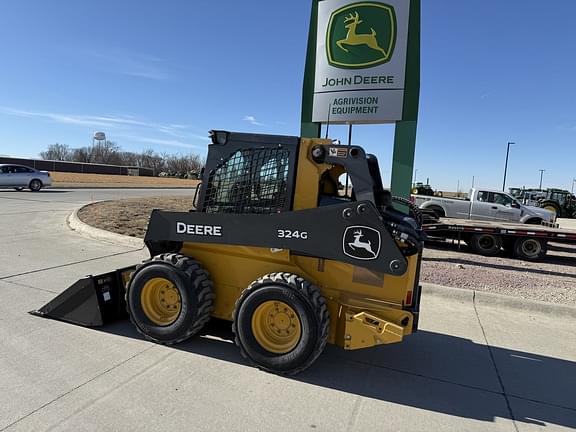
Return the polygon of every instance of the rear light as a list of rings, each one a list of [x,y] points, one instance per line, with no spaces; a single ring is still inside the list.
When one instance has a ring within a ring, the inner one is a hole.
[[[412,305],[413,297],[413,291],[408,291],[406,295],[405,301],[405,305],[408,306]]]

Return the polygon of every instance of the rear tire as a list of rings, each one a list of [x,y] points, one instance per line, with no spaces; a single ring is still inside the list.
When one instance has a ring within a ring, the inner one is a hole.
[[[557,216],[560,212],[560,208],[555,202],[551,201],[544,201],[540,203],[540,207],[553,212],[557,214]]]
[[[297,275],[289,273],[271,273],[256,280],[238,297],[234,314],[233,331],[235,335],[235,341],[244,357],[261,369],[271,372],[287,375],[294,375],[304,370],[314,363],[323,351],[327,342],[329,329],[329,316],[325,300],[321,294],[319,288]]]
[[[126,302],[131,321],[139,332],[147,339],[158,343],[170,345],[183,341],[198,333],[208,320],[213,309],[213,286],[208,274],[197,261],[185,256],[177,254],[161,254],[138,267],[132,276],[126,292]]]
[[[36,192],[40,191],[43,185],[41,181],[37,179],[33,179],[35,180],[31,180],[29,184],[29,188],[32,192]]]
[[[14,190],[19,191],[21,191],[25,188],[23,187],[15,187]]]
[[[514,252],[517,257],[524,260],[532,261],[536,261],[542,259],[546,255],[547,251],[547,243],[537,239],[531,238],[520,238],[515,241],[514,248]]]
[[[490,234],[473,234],[470,238],[469,244],[472,250],[477,253],[484,256],[497,256],[500,252],[503,244],[501,236]]]

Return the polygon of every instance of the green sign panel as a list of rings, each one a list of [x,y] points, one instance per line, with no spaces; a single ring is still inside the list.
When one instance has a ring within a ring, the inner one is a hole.
[[[331,14],[326,35],[326,48],[328,61],[331,66],[346,69],[367,68],[388,62],[392,57],[396,41],[397,28],[396,15],[393,7],[387,4],[372,2],[360,2],[347,5],[338,9]]]

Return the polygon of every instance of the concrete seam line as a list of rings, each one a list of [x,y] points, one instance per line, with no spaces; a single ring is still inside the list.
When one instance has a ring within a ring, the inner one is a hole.
[[[422,283],[423,290],[423,294],[426,295],[463,301],[471,301],[474,295],[476,303],[480,306],[491,307],[495,306],[520,311],[539,313],[548,315],[563,316],[576,319],[576,307],[553,303],[549,303],[525,299],[512,296],[462,288],[448,287],[434,284]]]
[[[89,225],[80,220],[77,214],[79,210],[85,207],[85,205],[73,211],[67,218],[67,224],[71,230],[72,230],[98,240],[108,241],[114,244],[140,249],[144,249],[144,243],[142,239],[123,235],[100,229]]]
[[[515,431],[519,432],[518,426],[512,409],[511,404],[504,385],[499,369],[498,369],[493,350],[488,340],[484,327],[482,323],[477,309],[476,300],[476,292],[473,297],[473,304],[474,310],[477,320],[482,332],[495,372],[500,386],[502,391],[502,396],[504,397],[509,414],[511,420],[512,420]]]
[[[132,254],[137,252],[140,250],[129,250],[131,251],[120,252],[116,253],[87,259],[58,265],[28,271],[11,275],[4,276],[0,276],[0,281],[2,281],[20,276],[22,276],[60,268],[66,267],[98,260],[118,256],[128,254]]]

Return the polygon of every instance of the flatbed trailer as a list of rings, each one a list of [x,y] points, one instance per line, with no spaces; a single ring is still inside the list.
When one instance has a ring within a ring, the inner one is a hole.
[[[423,229],[429,238],[452,239],[465,242],[474,252],[486,256],[495,256],[500,254],[503,249],[512,253],[515,257],[526,260],[539,260],[546,255],[548,242],[572,244],[576,244],[576,230],[571,230],[541,225],[520,224],[500,222],[484,221],[450,218],[440,218],[436,220],[429,220],[424,224]]]

